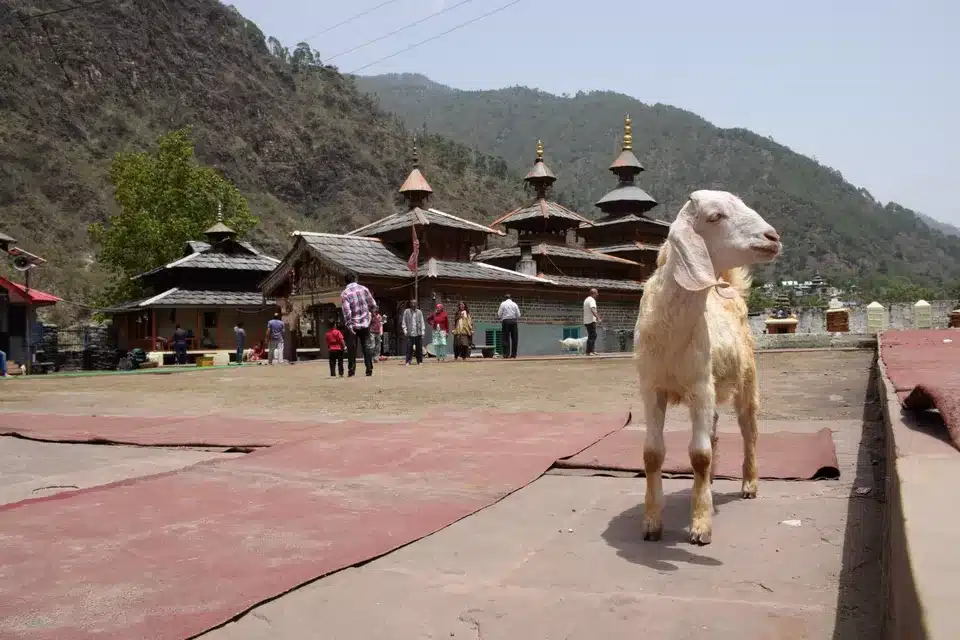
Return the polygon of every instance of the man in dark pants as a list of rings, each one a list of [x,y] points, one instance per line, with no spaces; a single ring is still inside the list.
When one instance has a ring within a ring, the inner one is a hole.
[[[348,377],[354,376],[356,372],[356,352],[358,344],[362,348],[366,376],[373,376],[373,363],[372,350],[369,341],[372,311],[376,306],[376,302],[369,290],[364,286],[357,283],[355,275],[349,273],[346,277],[347,285],[341,294],[341,306],[346,332],[348,371]]]
[[[498,310],[497,317],[501,320],[503,348],[503,357],[515,359],[517,357],[518,345],[518,324],[520,317],[520,311],[518,306],[511,298],[510,294],[506,294]]]
[[[598,296],[598,292],[596,288],[591,288],[588,295],[585,299],[583,305],[583,320],[588,336],[585,351],[586,355],[595,355],[596,351],[595,347],[597,338],[597,326],[601,321],[597,311],[596,297]]]
[[[176,324],[173,336],[173,345],[175,356],[175,363],[179,365],[186,364],[187,340],[187,332],[178,324]]]

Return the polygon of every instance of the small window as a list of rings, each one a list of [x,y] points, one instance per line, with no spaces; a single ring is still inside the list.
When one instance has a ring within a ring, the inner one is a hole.
[[[203,321],[205,329],[213,329],[217,328],[218,315],[216,311],[206,311],[203,315]]]
[[[577,326],[577,327],[563,327],[562,339],[572,338],[575,339],[580,339],[581,327]]]
[[[493,345],[495,348],[495,353],[501,355],[503,354],[502,334],[502,329],[487,329],[485,332],[485,345]]]

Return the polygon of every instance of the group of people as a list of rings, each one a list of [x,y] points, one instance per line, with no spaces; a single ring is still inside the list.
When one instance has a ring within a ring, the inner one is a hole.
[[[347,360],[347,377],[355,376],[357,363],[357,346],[361,347],[366,376],[372,376],[375,359],[379,359],[383,346],[383,317],[374,298],[368,288],[358,283],[355,276],[348,274],[347,285],[341,294],[342,326],[335,322],[325,335],[331,376],[344,376],[344,359]],[[474,323],[467,304],[461,301],[452,320],[442,303],[437,303],[433,311],[425,317],[416,299],[411,299],[402,313],[400,327],[406,343],[405,365],[422,364],[424,357],[423,339],[429,323],[432,338],[431,342],[438,361],[443,362],[447,357],[448,337],[452,335],[454,361],[461,359],[465,362],[470,356],[473,343]],[[516,359],[518,350],[520,308],[507,293],[497,310],[497,318],[501,322],[503,358]],[[583,321],[587,334],[585,354],[596,355],[597,326],[602,322],[597,310],[598,289],[591,288],[583,303]],[[267,324],[266,337],[268,363],[273,364],[275,359],[282,364],[285,326],[278,312]],[[243,362],[246,335],[242,321],[235,328],[237,363]],[[184,354],[186,350],[186,334],[178,325],[174,335],[174,347],[179,361],[181,340]]]
[[[409,366],[415,359],[417,366],[423,363],[423,339],[427,323],[431,327],[432,345],[438,361],[442,362],[446,360],[447,354],[448,338],[451,333],[451,319],[442,303],[437,303],[433,312],[425,318],[416,300],[411,298],[401,318],[401,329],[406,341],[405,365]],[[466,302],[460,302],[453,320],[453,352],[454,360],[461,358],[465,361],[469,358],[474,332],[473,322]]]

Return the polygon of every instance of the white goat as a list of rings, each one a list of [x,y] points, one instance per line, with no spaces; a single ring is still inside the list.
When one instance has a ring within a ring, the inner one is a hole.
[[[709,545],[712,535],[712,463],[716,448],[717,405],[733,400],[744,444],[742,498],[756,498],[758,477],[756,459],[757,421],[759,398],[753,337],[748,324],[746,300],[751,284],[749,265],[770,262],[778,256],[783,246],[775,229],[734,195],[723,191],[700,190],[693,192],[670,227],[667,241],[660,247],[656,270],[646,283],[634,332],[635,352],[647,427],[644,455],[646,483],[644,518],[644,540],[660,540],[663,531],[662,510],[664,505],[661,469],[665,454],[663,432],[667,405],[687,404],[693,425],[689,453],[694,474],[690,542]]]
[[[587,341],[587,337],[583,337],[579,338],[565,338],[559,341],[562,351],[571,351],[575,350],[578,354],[584,353]]]

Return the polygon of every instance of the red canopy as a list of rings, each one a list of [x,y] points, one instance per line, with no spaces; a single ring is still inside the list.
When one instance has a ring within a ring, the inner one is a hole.
[[[27,290],[24,285],[18,284],[0,276],[0,287],[5,288],[13,301],[38,305],[51,305],[61,301],[57,296],[35,289],[31,288]]]

